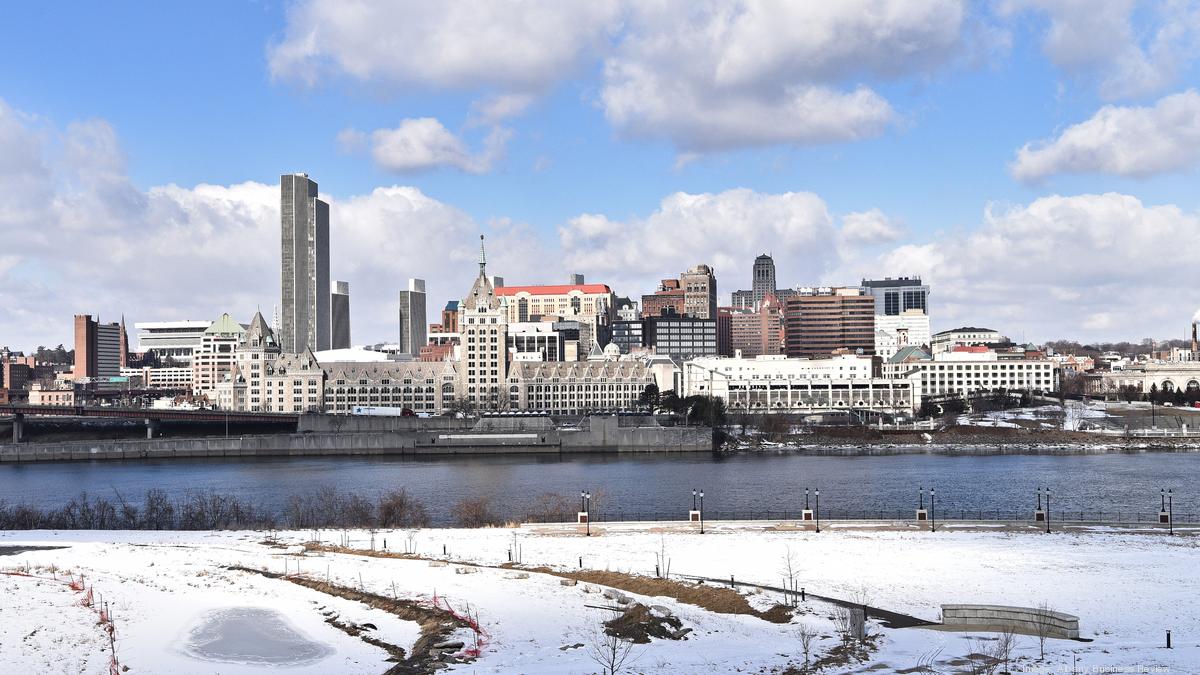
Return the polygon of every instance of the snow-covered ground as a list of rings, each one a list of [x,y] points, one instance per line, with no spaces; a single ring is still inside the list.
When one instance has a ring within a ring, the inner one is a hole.
[[[591,538],[571,526],[376,532],[375,545],[396,553],[415,543],[417,555],[449,562],[303,550],[313,532],[281,532],[272,546],[263,532],[0,532],[0,571],[33,575],[0,574],[0,672],[107,672],[109,642],[93,611],[78,605],[80,594],[56,579],[81,574],[114,610],[117,656],[131,673],[381,673],[392,666],[385,651],[326,623],[373,624],[370,636],[410,651],[420,632],[416,623],[285,580],[230,568],[234,566],[307,577],[384,596],[428,600],[436,596],[456,610],[477,612],[485,641],[478,661],[449,666],[452,673],[597,673],[601,667],[588,655],[601,621],[611,618],[601,587],[583,582],[570,586],[554,575],[500,568],[516,544],[524,567],[605,570],[652,576],[659,552],[669,558],[672,575],[694,575],[780,586],[786,552],[792,552],[799,584],[811,593],[845,599],[866,597],[872,606],[936,621],[942,603],[980,603],[1034,606],[1044,603],[1080,617],[1081,635],[1092,642],[1050,640],[1045,662],[1039,662],[1036,638],[1019,637],[1013,672],[1057,672],[1076,661],[1083,673],[1101,666],[1152,669],[1138,672],[1197,672],[1200,668],[1200,531],[1169,537],[1158,531],[1098,528],[1046,535],[1029,528],[951,526],[935,534],[895,523],[873,528],[826,525],[820,534],[770,523],[709,523],[703,535],[682,524],[629,524],[594,526]],[[660,639],[634,647],[632,673],[773,672],[804,663],[798,636],[802,624],[818,631],[814,661],[838,644],[830,605],[810,599],[790,623],[778,624],[746,614],[723,614],[664,597],[647,598],[627,592],[636,602],[663,607],[693,631],[683,640]],[[862,663],[831,668],[825,672],[891,672],[933,660],[941,672],[954,672],[992,636],[913,628],[889,629],[875,625],[878,648]],[[324,542],[369,550],[371,535],[362,531],[319,533]],[[762,611],[783,600],[776,592],[749,594],[750,605]],[[470,629],[459,629],[453,637],[471,646]],[[1175,649],[1163,648],[1166,629],[1173,630]],[[236,634],[255,621],[260,625],[251,636]],[[51,550],[18,550],[25,546],[62,546]]]
[[[958,425],[1009,428],[1058,429],[1068,431],[1079,431],[1084,420],[1094,420],[1099,421],[1112,417],[1105,410],[1102,403],[1086,403],[1068,400],[1065,409],[1055,404],[1034,407],[992,411],[959,415],[956,421]]]

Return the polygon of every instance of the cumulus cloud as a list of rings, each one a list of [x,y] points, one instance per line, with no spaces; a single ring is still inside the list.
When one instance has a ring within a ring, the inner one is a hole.
[[[805,192],[766,194],[747,189],[737,189],[716,193],[675,193],[663,199],[656,211],[644,217],[615,220],[600,214],[584,214],[574,218],[559,229],[559,242],[567,269],[585,273],[634,295],[652,291],[658,279],[671,277],[701,262],[712,266],[723,283],[721,293],[726,293],[745,276],[748,284],[750,263],[762,251],[771,251],[797,265],[812,279],[835,263],[834,240],[837,232],[824,201],[815,194]]]
[[[1051,61],[1066,72],[1095,80],[1101,95],[1109,100],[1153,95],[1171,86],[1178,78],[1179,72],[1198,56],[1197,40],[1200,36],[1200,7],[1189,0],[1170,0],[1154,3],[1140,3],[1133,0],[1107,0],[1103,2],[1088,0],[1007,0],[1000,5],[1001,14],[1014,15],[1027,11],[1042,13],[1049,19],[1043,42],[1043,50]]]
[[[616,1],[564,2],[557,0],[529,0],[518,5],[450,0],[432,3],[415,0],[383,1],[302,0],[289,11],[283,39],[268,49],[269,66],[274,77],[312,86],[329,73],[344,73],[358,80],[396,86],[416,85],[452,89],[493,88],[508,92],[540,92],[578,69],[585,58],[603,46],[607,32],[615,26],[620,7]]]
[[[841,239],[846,244],[854,246],[866,246],[893,242],[899,239],[903,233],[903,229],[879,209],[872,209],[868,211],[848,213],[842,216]]]
[[[858,0],[834,3],[715,2],[655,4],[634,10],[628,33],[605,63],[602,101],[607,118],[621,134],[631,137],[667,137],[683,153],[778,143],[804,144],[863,139],[879,135],[896,116],[890,104],[870,87],[853,82],[860,78],[886,78],[921,73],[946,63],[958,49],[964,11],[957,0],[921,0],[917,2]]]
[[[1035,181],[1051,175],[1066,173],[1103,173],[1124,176],[1142,177],[1194,166],[1200,158],[1200,93],[1189,91],[1165,97],[1152,106],[1142,107],[1104,106],[1091,118],[1068,128],[1056,138],[1022,147],[1011,167],[1014,178],[1025,181]]]
[[[1196,294],[1187,290],[1193,285],[1190,267],[1200,254],[1199,217],[1172,205],[1147,206],[1135,197],[1114,193],[1043,197],[1026,205],[988,208],[979,227],[959,232],[944,233],[927,243],[904,243],[869,261],[860,261],[855,268],[839,270],[844,275],[905,271],[919,274],[933,287],[932,310],[935,327],[946,328],[965,324],[986,325],[1031,339],[1070,337],[1082,339],[1138,338],[1183,333],[1189,314],[1179,308],[1196,306]]]
[[[210,319],[226,311],[246,322],[257,308],[269,317],[279,297],[279,184],[253,181],[233,185],[159,186],[141,191],[127,178],[117,135],[109,124],[96,120],[56,129],[0,103],[0,193],[5,199],[33,195],[18,208],[0,209],[0,343],[27,350],[41,343],[69,342],[73,313],[99,314],[106,321],[125,315],[128,321]],[[355,342],[395,340],[398,291],[410,276],[427,279],[431,295],[430,315],[436,317],[436,302],[464,293],[474,275],[479,233],[489,234],[488,251],[511,266],[512,274],[537,279],[546,256],[535,236],[521,224],[504,221],[479,223],[460,210],[409,187],[393,186],[346,198],[322,195],[331,205],[331,276],[351,282]]]
[[[928,74],[963,52],[964,6],[962,0],[846,0],[834,3],[711,0],[640,3],[617,0],[583,3],[535,1],[516,5],[491,3],[340,2],[307,0],[290,11],[284,38],[269,49],[271,72],[278,78],[313,85],[331,73],[398,89],[414,85],[476,92],[482,97],[472,105],[471,123],[492,125],[525,111],[535,98],[563,79],[603,63],[599,101],[608,120],[622,136],[666,138],[685,154],[778,143],[809,144],[856,140],[880,135],[898,114],[867,81]]]
[[[491,170],[496,161],[503,157],[505,147],[512,134],[510,129],[495,126],[484,140],[484,147],[479,153],[473,153],[462,139],[448,130],[435,118],[403,119],[398,127],[390,129],[378,129],[369,134],[353,129],[346,129],[338,134],[337,141],[344,152],[355,152],[369,145],[372,157],[379,167],[398,173],[405,173],[450,166],[469,173],[485,173]]]

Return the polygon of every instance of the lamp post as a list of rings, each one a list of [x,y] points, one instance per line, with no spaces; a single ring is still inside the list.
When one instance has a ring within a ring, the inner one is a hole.
[[[586,536],[590,537],[590,502],[592,495],[588,492],[581,492],[585,505],[584,511],[586,514]]]
[[[819,497],[820,493],[819,488],[815,490],[815,518],[816,532],[819,533],[820,532],[819,509]]]
[[[693,497],[693,511],[697,511],[697,497],[698,493],[696,489],[693,489],[692,493]]]
[[[700,528],[700,533],[703,534],[704,532],[704,524],[703,503],[704,493],[701,489],[698,494],[699,498],[699,506]]]
[[[1046,509],[1045,519],[1046,527],[1046,533],[1050,533],[1051,529],[1050,522],[1051,518],[1050,499],[1050,490],[1047,486],[1045,489]]]
[[[936,509],[935,488],[930,488],[930,514],[931,532],[936,532]]]
[[[1160,512],[1167,516],[1167,520],[1169,535],[1173,535],[1173,494],[1171,489],[1165,490],[1160,489],[1160,497],[1162,501]]]

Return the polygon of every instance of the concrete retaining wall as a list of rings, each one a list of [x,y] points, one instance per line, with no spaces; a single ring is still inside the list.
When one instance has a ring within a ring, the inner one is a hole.
[[[68,461],[73,460],[221,457],[484,454],[505,453],[655,452],[695,452],[712,450],[711,431],[704,428],[620,427],[615,417],[593,417],[576,429],[528,430],[494,430],[487,424],[481,429],[458,424],[451,428],[380,432],[283,434],[223,438],[83,441],[58,443],[29,443],[0,446],[0,462]],[[451,420],[475,425],[475,420]]]
[[[1059,612],[1034,608],[991,605],[972,605],[955,604],[942,606],[943,625],[949,628],[965,630],[999,631],[1009,629],[1026,634],[1038,634],[1040,626],[1044,625],[1046,634],[1050,637],[1066,639],[1077,639],[1079,635],[1079,618],[1075,616]]]

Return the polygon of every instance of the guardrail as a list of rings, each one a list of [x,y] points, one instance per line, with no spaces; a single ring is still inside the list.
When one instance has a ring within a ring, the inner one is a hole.
[[[1051,523],[1122,524],[1159,524],[1159,512],[1103,511],[1053,511],[1049,514]],[[1035,522],[1033,510],[1015,511],[980,509],[938,509],[932,515],[936,517],[936,522]],[[846,510],[820,510],[818,514],[821,521],[877,521],[916,522],[915,508],[908,509]],[[802,521],[804,515],[800,509],[778,510],[705,510],[703,516],[705,521]],[[591,513],[592,523],[613,522],[688,522],[688,513],[685,507],[679,511]],[[522,520],[531,523],[574,523],[577,515],[573,514],[527,517]],[[1173,516],[1176,525],[1200,523],[1200,514],[1175,512]]]

